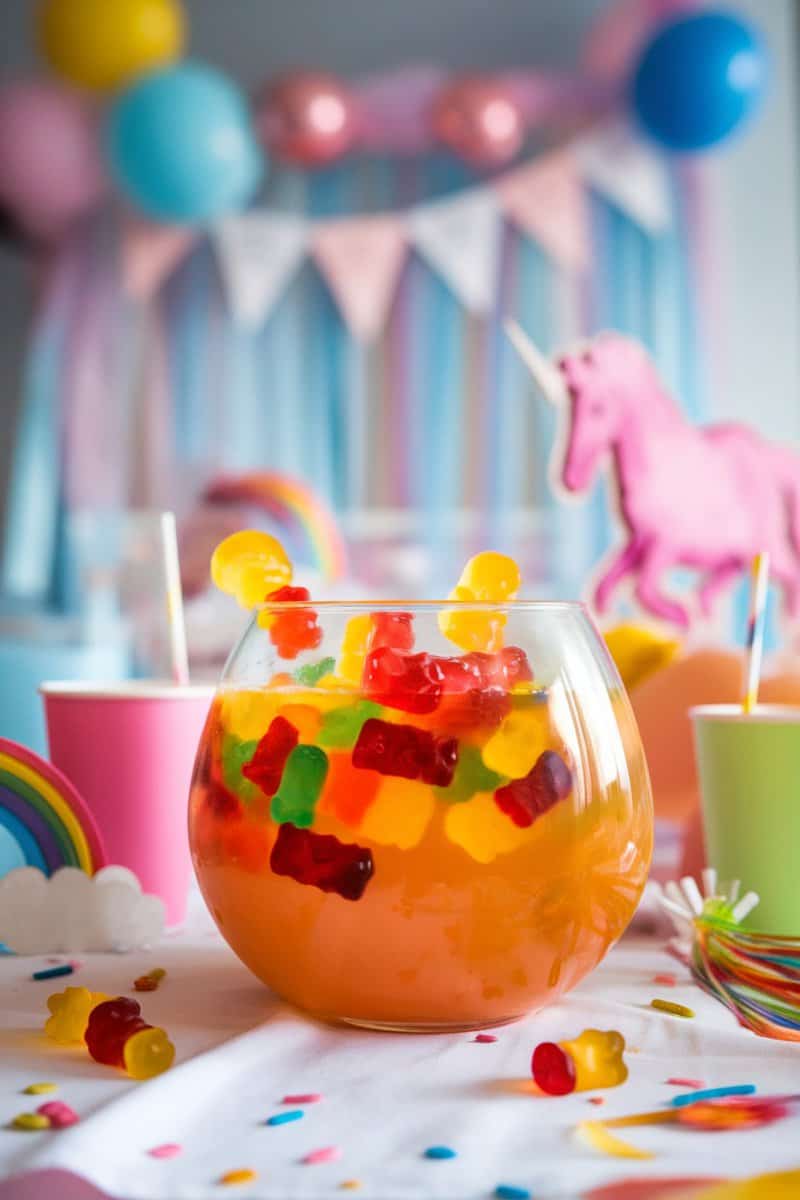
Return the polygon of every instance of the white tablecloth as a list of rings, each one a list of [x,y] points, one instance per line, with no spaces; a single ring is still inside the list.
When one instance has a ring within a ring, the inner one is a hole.
[[[710,1086],[753,1082],[764,1093],[800,1091],[800,1047],[760,1039],[738,1028],[730,1014],[691,984],[685,971],[663,952],[657,940],[629,937],[613,950],[601,967],[563,1002],[518,1024],[496,1030],[496,1044],[476,1044],[472,1035],[406,1036],[341,1030],[314,1023],[278,1002],[234,958],[198,907],[186,929],[145,954],[89,956],[72,977],[45,982],[30,980],[41,959],[0,959],[0,1126],[46,1099],[21,1095],[24,1086],[44,1079],[58,1084],[57,1096],[79,1112],[82,1121],[69,1129],[36,1134],[0,1128],[0,1200],[45,1197],[74,1200],[98,1196],[86,1180],[112,1197],[154,1200],[217,1197],[229,1191],[274,1200],[341,1198],[343,1180],[359,1180],[361,1200],[485,1200],[501,1182],[529,1189],[536,1200],[579,1198],[606,1181],[639,1177],[745,1175],[800,1166],[800,1116],[748,1133],[700,1133],[672,1125],[619,1131],[627,1140],[657,1155],[644,1163],[605,1157],[575,1138],[574,1127],[581,1120],[660,1108],[679,1089],[665,1082],[671,1077],[698,1078]],[[139,997],[148,1021],[165,1026],[178,1050],[175,1067],[155,1080],[138,1084],[92,1061],[84,1049],[57,1046],[42,1035],[47,995],[72,983],[111,993],[130,992],[134,977],[158,964],[169,972],[158,990]],[[560,1098],[538,1098],[529,1091],[529,1061],[536,1042],[574,1036],[587,1026],[619,1029],[627,1039],[630,1079],[624,1086],[603,1092],[603,1107],[592,1106],[586,1093]],[[322,1102],[304,1107],[304,1118],[275,1128],[264,1125],[287,1093],[323,1093]],[[647,1007],[655,994],[687,1004],[697,1013],[691,1021],[661,1014]],[[236,1189],[219,1188],[218,1177],[235,1168],[255,1169],[257,1181]],[[330,1145],[341,1151],[340,1161],[308,1166],[299,1161],[309,1152]],[[153,1159],[147,1150],[167,1142],[179,1143],[182,1153],[171,1159]],[[458,1153],[452,1160],[433,1161],[422,1156],[430,1145],[447,1145]],[[652,981],[662,971],[678,974],[678,987],[667,988]],[[84,1182],[52,1174],[53,1168],[76,1173]]]

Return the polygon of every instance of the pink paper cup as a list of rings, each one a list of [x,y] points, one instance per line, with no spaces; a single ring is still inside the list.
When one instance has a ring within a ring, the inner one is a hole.
[[[75,786],[95,819],[108,863],[124,865],[136,873],[144,892],[159,895],[166,904],[168,925],[184,920],[191,870],[187,831],[187,808],[194,758],[214,691],[213,686],[178,686],[137,680],[100,686],[75,682],[48,682],[41,685],[51,760]]]

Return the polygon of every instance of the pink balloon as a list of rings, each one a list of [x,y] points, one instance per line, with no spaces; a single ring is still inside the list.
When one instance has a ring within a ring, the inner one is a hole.
[[[263,143],[268,150],[285,161],[305,167],[319,167],[331,162],[348,152],[353,146],[359,127],[358,104],[351,91],[334,76],[317,72],[295,72],[280,78],[266,90],[256,116],[256,126]]]
[[[511,92],[503,83],[482,76],[462,76],[443,89],[435,103],[432,116],[434,133],[438,140],[460,157],[475,166],[486,167],[502,165],[514,157],[521,147],[526,132],[521,111]]]
[[[58,238],[69,225],[95,205],[108,189],[101,161],[96,118],[85,102],[75,94],[57,84],[35,81],[17,81],[0,85],[0,199],[33,237],[46,240]]]

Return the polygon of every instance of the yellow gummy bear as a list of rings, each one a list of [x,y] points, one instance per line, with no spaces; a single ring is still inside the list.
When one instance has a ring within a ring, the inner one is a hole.
[[[483,763],[492,771],[512,779],[520,779],[527,775],[539,757],[548,747],[548,722],[546,706],[533,703],[512,711],[496,731],[486,742],[482,750]]]
[[[300,741],[304,743],[313,743],[321,726],[322,718],[320,710],[305,703],[292,703],[281,709],[279,714],[292,724],[297,731]]]
[[[489,603],[503,603],[516,598],[521,582],[519,567],[513,559],[493,551],[486,551],[475,556],[467,562],[457,585],[450,594],[450,599],[465,603],[474,602],[479,605]],[[443,610],[439,615],[439,628],[446,638],[466,651],[497,652],[503,645],[502,631],[506,623],[506,616],[501,612],[494,612]]]
[[[175,1054],[175,1047],[169,1040],[165,1031],[161,1028],[148,1026],[128,1038],[125,1042],[123,1050],[123,1060],[125,1069],[129,1076],[138,1080],[149,1079],[166,1071],[172,1064]]]
[[[405,850],[415,847],[423,837],[432,815],[435,801],[429,786],[405,779],[390,777],[382,783],[375,799],[368,809],[361,823],[359,835],[380,845],[393,845]]]
[[[46,1002],[51,1015],[44,1025],[45,1035],[62,1044],[82,1043],[91,1011],[99,1004],[109,999],[107,995],[100,993],[92,993],[87,988],[73,986],[51,995]]]
[[[613,1087],[624,1083],[628,1076],[628,1069],[623,1058],[625,1047],[624,1037],[617,1031],[604,1031],[586,1028],[577,1039],[559,1042],[560,1047],[572,1058],[576,1073],[576,1091]]]
[[[221,591],[234,596],[242,608],[251,609],[262,603],[268,594],[290,583],[292,578],[292,567],[284,548],[277,539],[262,531],[246,530],[231,535],[216,547],[211,560],[211,576],[214,583]]]
[[[497,806],[491,793],[480,793],[473,796],[469,801],[448,806],[444,820],[445,832],[450,841],[459,846],[478,862],[487,864],[499,855],[513,852],[528,841],[532,835],[531,828],[522,828],[513,823]]]
[[[259,740],[264,735],[280,706],[286,699],[279,694],[261,690],[249,689],[229,689],[221,692],[219,701],[220,709],[220,721],[225,731],[244,741]]]
[[[340,656],[337,666],[337,673],[346,682],[356,685],[361,683],[363,668],[371,637],[374,630],[372,618],[366,614],[352,617],[347,622],[341,646]]]
[[[681,642],[665,637],[650,629],[632,624],[622,624],[604,633],[605,641],[625,686],[629,691],[650,676],[667,666],[680,651]]]

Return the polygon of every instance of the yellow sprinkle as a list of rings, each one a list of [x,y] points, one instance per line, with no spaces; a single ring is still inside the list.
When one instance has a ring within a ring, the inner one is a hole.
[[[360,1180],[356,1179],[350,1179],[343,1181],[339,1185],[340,1190],[357,1190],[362,1186]]]
[[[148,977],[156,981],[162,980],[166,975],[166,969],[158,967],[147,972]]]
[[[57,1084],[50,1082],[41,1082],[39,1083],[32,1083],[23,1089],[23,1094],[33,1095],[48,1094],[57,1090]]]
[[[582,1121],[577,1125],[576,1130],[579,1136],[595,1149],[609,1156],[636,1159],[651,1159],[655,1156],[647,1151],[641,1150],[608,1132],[604,1122],[594,1121]]]
[[[255,1170],[246,1168],[231,1170],[225,1173],[219,1178],[218,1183],[225,1186],[238,1185],[249,1183],[257,1179],[258,1175]]]
[[[36,1131],[50,1128],[51,1123],[48,1117],[42,1114],[36,1113],[21,1113],[13,1118],[11,1125],[16,1129],[28,1131]]]
[[[695,1012],[689,1007],[667,1000],[657,998],[650,1001],[650,1007],[657,1010],[677,1016],[685,1018],[691,1018],[695,1017]]]

